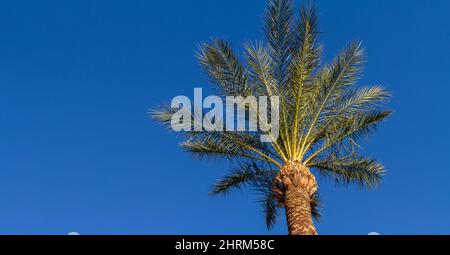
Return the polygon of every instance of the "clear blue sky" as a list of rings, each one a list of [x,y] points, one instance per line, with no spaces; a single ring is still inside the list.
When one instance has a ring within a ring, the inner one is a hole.
[[[177,147],[178,138],[149,120],[148,109],[181,94],[191,96],[195,87],[209,87],[193,56],[197,44],[213,36],[229,39],[238,48],[248,39],[262,39],[261,29],[265,1],[56,1],[2,1],[0,7],[0,234],[64,234],[74,230],[84,234],[286,234],[284,218],[271,233],[266,230],[260,209],[251,193],[236,193],[227,198],[210,198],[207,194],[213,181],[224,174],[228,164],[224,162],[206,162],[194,160]],[[321,234],[365,234],[374,230],[384,234],[450,234],[450,182],[449,151],[450,109],[448,96],[450,92],[450,2],[438,1],[333,1],[317,0],[327,59],[334,55],[345,43],[355,38],[363,40],[369,54],[366,74],[361,84],[382,84],[395,94],[390,106],[396,111],[365,147],[367,152],[380,158],[389,171],[384,183],[377,191],[361,191],[356,188],[340,188],[329,182],[321,182],[320,187],[325,204],[323,221],[317,225]]]

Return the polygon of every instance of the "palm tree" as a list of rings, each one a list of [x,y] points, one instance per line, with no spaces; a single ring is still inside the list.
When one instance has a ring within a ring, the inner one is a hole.
[[[296,18],[291,0],[271,0],[268,4],[265,20],[265,42],[245,44],[245,55],[246,65],[242,63],[227,41],[214,39],[201,45],[197,55],[200,64],[221,96],[279,96],[280,105],[279,122],[280,137],[271,143],[262,143],[258,136],[265,132],[217,132],[193,131],[184,133],[184,141],[181,145],[184,150],[202,158],[223,158],[231,160],[235,166],[227,176],[215,183],[211,195],[227,194],[231,191],[251,187],[260,192],[267,225],[269,229],[274,225],[281,210],[285,208],[289,235],[317,235],[313,220],[320,218],[317,177],[328,177],[340,184],[355,184],[370,188],[376,187],[383,177],[384,167],[373,158],[361,154],[361,149],[357,142],[372,133],[380,122],[386,119],[392,112],[381,108],[383,103],[391,96],[381,86],[356,87],[357,80],[361,76],[365,53],[359,41],[352,42],[328,64],[321,64],[322,47],[320,42],[316,10],[313,6],[302,6]],[[169,126],[175,109],[167,107],[160,107],[152,112],[153,118]],[[247,112],[256,109],[251,105],[246,107]]]

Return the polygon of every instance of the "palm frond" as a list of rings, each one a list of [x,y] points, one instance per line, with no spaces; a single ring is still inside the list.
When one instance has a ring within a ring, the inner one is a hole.
[[[278,95],[277,83],[273,76],[273,61],[269,52],[261,43],[254,44],[250,43],[245,45],[247,62],[250,68],[249,72],[252,82],[252,86],[254,94],[259,95],[265,95],[269,96]]]
[[[149,112],[151,117],[153,120],[162,124],[170,127],[171,123],[171,120],[173,115],[176,111],[176,110],[167,105],[165,105],[150,110]]]
[[[262,176],[272,172],[272,170],[261,170],[258,165],[254,162],[242,162],[237,168],[233,168],[228,175],[221,179],[216,182],[211,190],[210,195],[214,196],[219,195],[227,195],[233,190],[241,190],[248,185],[252,185]]]
[[[333,60],[331,64],[324,67],[318,76],[320,80],[314,85],[320,89],[318,90],[314,90],[316,96],[312,103],[312,108],[308,118],[303,119],[308,127],[304,129],[305,135],[301,134],[301,141],[298,158],[302,158],[308,149],[307,144],[310,138],[311,133],[315,130],[322,119],[325,109],[336,99],[341,97],[346,88],[354,83],[358,78],[362,70],[362,65],[365,54],[360,42],[353,42]]]
[[[375,86],[371,87],[365,87],[358,89],[354,89],[347,92],[339,99],[334,103],[333,107],[331,107],[324,112],[321,123],[314,129],[312,134],[310,137],[311,140],[307,142],[306,148],[309,149],[322,139],[329,137],[331,133],[336,133],[343,126],[342,123],[347,124],[355,121],[354,117],[377,109],[381,103],[386,101],[390,98],[390,94],[381,87],[379,86]]]
[[[320,159],[316,160],[309,165],[311,167],[317,170],[319,174],[332,178],[339,184],[344,184],[346,185],[352,183],[357,184],[362,187],[366,187],[373,188],[379,185],[384,175],[384,167],[374,159],[360,156],[351,155],[346,157],[338,158],[339,157],[330,156],[324,159]]]
[[[262,207],[265,217],[265,221],[266,225],[269,230],[275,225],[280,213],[280,209],[276,200],[274,196],[272,187],[273,183],[276,173],[276,171],[271,171],[258,177],[253,184],[255,189],[259,196],[258,200]]]
[[[210,194],[214,196],[219,195],[227,195],[232,191],[236,190],[240,191],[246,188],[252,187],[257,192],[258,200],[262,206],[265,217],[265,221],[268,229],[271,229],[276,222],[279,215],[280,208],[277,207],[277,204],[272,193],[272,185],[277,171],[272,170],[269,165],[259,164],[254,161],[240,163],[238,167],[231,170],[230,174],[215,183]],[[269,170],[261,170],[265,168]]]
[[[192,113],[186,111],[186,115],[190,117],[189,121],[183,121],[182,123],[172,122],[172,118],[174,114],[178,111],[183,112],[183,110],[175,109],[167,105],[164,105],[153,109],[149,111],[150,115],[153,120],[160,123],[170,130],[174,129],[183,130],[189,130],[193,129],[193,125],[194,121]]]
[[[355,152],[356,141],[373,133],[376,129],[378,124],[389,117],[393,112],[388,110],[386,111],[375,111],[359,114],[351,117],[329,129],[325,136],[326,136],[321,146],[314,150],[308,158],[303,162],[307,164],[312,160],[322,154],[327,154],[334,153],[337,151],[342,151],[347,152],[350,147],[350,152]]]
[[[274,77],[280,86],[286,81],[287,75],[286,75],[291,57],[290,53],[290,49],[294,39],[292,31],[293,11],[292,5],[293,5],[291,0],[270,0],[266,11],[265,24],[264,28],[266,40],[267,40],[274,64]]]
[[[333,60],[331,64],[325,67],[326,77],[328,78],[323,85],[325,91],[325,95],[332,94],[339,89],[347,86],[352,85],[357,81],[361,74],[363,70],[363,66],[366,54],[364,49],[362,47],[362,43],[359,41],[353,41]]]
[[[292,136],[291,136],[293,148],[291,150],[293,158],[296,156],[299,149],[298,140],[299,127],[303,128],[302,121],[307,113],[309,111],[305,108],[310,106],[309,100],[303,100],[309,98],[305,94],[311,90],[308,83],[312,73],[319,65],[322,50],[317,37],[319,33],[318,28],[316,12],[314,7],[306,7],[302,6],[300,13],[300,20],[296,28],[296,42],[298,45],[298,50],[293,53],[293,59],[291,64],[290,77],[291,86],[286,89],[295,103],[288,104],[294,108],[289,111],[293,114],[292,123]]]
[[[203,43],[196,55],[199,62],[205,71],[210,77],[212,82],[217,85],[219,89],[218,92],[225,96],[246,96],[250,94],[249,88],[247,82],[248,80],[246,68],[241,63],[237,56],[234,52],[229,42],[218,39],[213,39],[211,42]]]
[[[266,145],[260,142],[259,138],[251,134],[240,132],[227,132],[208,132],[196,133],[191,136],[191,138],[181,144],[182,148],[196,156],[213,158],[218,157],[224,157],[229,159],[238,158],[245,158],[263,161],[269,161],[273,163],[277,163],[277,159],[275,154],[268,150]]]
[[[316,192],[311,199],[311,214],[314,219],[319,222],[321,219],[322,215],[322,211],[323,205],[319,192]]]

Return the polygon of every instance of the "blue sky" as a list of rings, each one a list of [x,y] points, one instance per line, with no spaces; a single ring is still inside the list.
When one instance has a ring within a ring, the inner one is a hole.
[[[196,161],[176,147],[180,139],[149,120],[148,109],[181,94],[193,97],[193,87],[210,87],[194,58],[194,51],[200,42],[215,36],[229,39],[239,51],[244,41],[262,39],[262,19],[266,1],[201,1],[2,1],[0,7],[0,234],[63,234],[73,231],[90,234],[286,234],[284,218],[271,233],[266,230],[260,209],[251,193],[236,193],[227,198],[212,198],[207,195],[212,182],[226,173],[227,162]],[[390,106],[396,112],[363,147],[368,154],[375,155],[387,166],[388,174],[382,186],[374,191],[337,187],[332,182],[320,181],[320,187],[325,206],[323,220],[317,226],[321,234],[364,234],[375,231],[385,234],[450,234],[450,176],[448,138],[450,107],[448,101],[450,90],[450,21],[447,11],[450,7],[449,1],[333,1],[317,0],[327,60],[352,39],[362,39],[369,54],[365,77],[360,84],[382,84],[395,94]]]

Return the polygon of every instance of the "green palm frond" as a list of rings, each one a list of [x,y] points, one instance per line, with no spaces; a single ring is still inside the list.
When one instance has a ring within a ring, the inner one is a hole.
[[[311,163],[310,167],[316,169],[320,175],[332,178],[338,183],[346,185],[352,183],[357,184],[362,187],[366,187],[373,188],[379,185],[385,172],[384,167],[374,159],[365,157],[352,155],[350,156],[340,158],[332,156],[324,159],[320,159]]]
[[[293,26],[292,26],[294,17],[293,12],[293,5],[291,0],[269,0],[268,7],[266,13],[264,30],[269,50],[272,56],[274,63],[273,75],[277,81],[279,85],[283,85],[287,78],[287,72],[291,58],[290,50],[294,41],[293,32],[292,34]]]
[[[323,154],[335,153],[337,151],[347,152],[346,151],[354,152],[358,148],[356,141],[368,136],[376,130],[378,124],[390,116],[392,112],[390,111],[373,111],[368,113],[360,114],[351,117],[340,123],[338,123],[334,126],[328,129],[321,145],[314,150],[308,158],[304,160],[304,164],[308,165],[310,161]]]
[[[316,192],[311,199],[311,212],[312,216],[316,221],[320,221],[322,216],[322,210],[323,206],[322,201],[318,192]]]
[[[317,20],[314,7],[302,7],[300,13],[300,20],[296,28],[296,40],[298,47],[293,54],[293,60],[291,64],[290,87],[286,89],[289,96],[285,101],[289,110],[289,114],[292,124],[292,136],[289,138],[292,139],[290,153],[293,158],[299,154],[300,146],[298,139],[299,130],[304,128],[306,123],[304,120],[310,110],[307,108],[313,104],[311,95],[312,90],[310,86],[311,74],[319,65],[322,50],[317,38],[319,34]]]
[[[266,145],[260,142],[259,137],[247,133],[239,132],[228,132],[225,131],[221,132],[207,132],[197,133],[188,140],[181,144],[182,148],[194,155],[202,157],[206,156],[211,158],[218,157],[225,157],[230,159],[237,158],[245,158],[263,161],[268,161],[274,164],[279,164],[277,160],[277,155],[268,150]]]
[[[235,168],[230,171],[230,174],[215,183],[210,194],[213,195],[226,195],[235,190],[241,190],[250,186],[257,192],[258,200],[262,206],[265,217],[266,224],[269,229],[273,227],[279,215],[279,209],[272,193],[272,183],[277,171],[271,170],[261,170],[265,167],[267,169],[268,165],[260,164],[254,161],[249,162],[241,163],[238,168]]]
[[[302,120],[305,124],[306,128],[301,131],[297,159],[301,160],[309,148],[307,142],[311,139],[311,135],[323,119],[324,115],[331,106],[340,98],[347,88],[357,80],[361,72],[364,55],[360,42],[353,42],[342,52],[334,60],[330,65],[326,65],[320,72],[319,79],[315,85],[319,89],[312,89],[314,99],[309,110],[308,116]]]
[[[197,57],[198,61],[205,71],[210,77],[213,83],[219,86],[219,92],[224,95],[235,96],[246,96],[250,94],[249,88],[247,83],[248,79],[247,70],[240,62],[237,56],[234,52],[229,42],[218,39],[213,39],[211,42],[203,43],[200,47]]]
[[[333,107],[326,111],[324,111],[323,118],[320,124],[318,124],[310,138],[310,141],[306,141],[308,150],[322,139],[327,140],[327,144],[333,141],[333,139],[341,141],[335,136],[338,134],[344,136],[347,131],[354,139],[356,134],[361,134],[362,131],[367,131],[365,134],[371,133],[369,131],[373,131],[377,124],[388,117],[392,113],[389,111],[376,112],[380,103],[385,102],[390,96],[390,94],[380,87],[377,86],[373,87],[368,87],[355,90],[351,90],[336,101]]]
[[[173,115],[179,110],[171,108],[170,105],[165,105],[151,110],[150,109],[150,114],[153,120],[160,123],[170,130],[173,128],[186,129],[192,129],[193,127],[193,115],[189,114],[191,122],[178,123],[172,123],[172,119]],[[176,125],[172,127],[172,124]]]
[[[238,167],[231,170],[229,174],[215,183],[210,194],[214,196],[217,195],[227,195],[233,190],[241,190],[248,185],[252,185],[259,181],[260,178],[264,178],[264,176],[274,172],[273,170],[261,170],[258,164],[255,162],[249,161],[251,162],[246,162],[240,163]]]
[[[245,45],[246,53],[246,59],[248,64],[250,68],[249,74],[251,78],[251,81],[254,94],[259,95],[266,95],[271,96],[279,94],[277,83],[273,76],[273,72],[274,64],[271,56],[268,50],[260,43],[254,44],[250,43]]]
[[[264,175],[260,176],[253,184],[254,187],[259,197],[258,201],[259,201],[262,207],[265,217],[265,221],[266,225],[269,230],[275,225],[279,216],[280,210],[278,203],[275,198],[273,193],[272,186],[275,176],[277,172],[275,171],[271,171]]]
[[[182,132],[185,141],[181,143],[181,148],[195,156],[213,158],[219,158],[236,159],[243,158],[264,161],[268,161],[280,168],[281,162],[279,155],[273,151],[273,146],[261,142],[257,134],[245,132],[211,131],[195,131],[193,123],[194,119],[193,112],[185,114],[191,118],[188,128],[192,131]],[[176,110],[168,106],[164,106],[157,109],[150,111],[154,120],[161,123],[169,128],[174,124],[171,120]],[[176,127],[182,127],[188,124],[184,123],[176,123]]]

